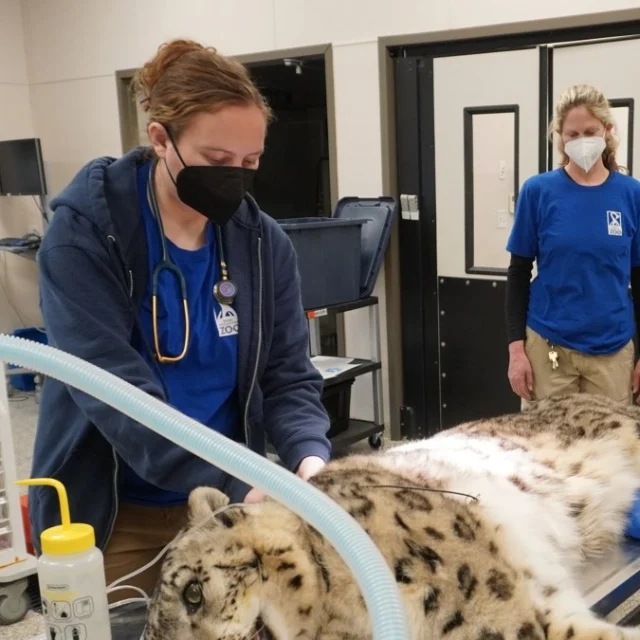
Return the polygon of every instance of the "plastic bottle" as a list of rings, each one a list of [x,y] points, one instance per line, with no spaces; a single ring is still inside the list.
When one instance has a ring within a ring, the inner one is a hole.
[[[57,480],[43,478],[17,481],[17,484],[26,486],[43,485],[56,488],[59,498],[62,524],[46,529],[40,536],[42,552],[37,562],[37,568],[47,640],[112,640],[109,613],[103,555],[95,545],[95,531],[89,524],[71,523],[67,494],[64,486]]]

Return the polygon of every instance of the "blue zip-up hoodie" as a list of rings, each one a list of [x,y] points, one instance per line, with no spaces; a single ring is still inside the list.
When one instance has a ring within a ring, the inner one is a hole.
[[[166,397],[153,371],[131,344],[148,278],[146,237],[137,194],[137,168],[150,157],[147,149],[135,149],[120,159],[105,157],[89,162],[51,203],[54,215],[39,252],[41,310],[50,344],[110,372],[162,401]],[[265,455],[265,435],[273,444],[285,466],[293,471],[306,456],[330,457],[329,421],[321,401],[322,379],[307,357],[308,329],[301,302],[299,275],[293,246],[276,221],[260,211],[248,196],[223,231],[230,276],[239,287],[235,307],[240,322],[237,391],[250,449]],[[105,549],[117,515],[121,460],[131,467],[139,476],[165,490],[185,493],[204,485],[220,488],[234,501],[242,501],[250,487],[91,396],[48,377],[44,382],[31,476],[57,478],[67,487],[73,520],[94,526],[98,547]],[[36,550],[40,551],[39,538],[43,529],[61,523],[56,492],[46,487],[32,487],[29,494],[29,512]]]

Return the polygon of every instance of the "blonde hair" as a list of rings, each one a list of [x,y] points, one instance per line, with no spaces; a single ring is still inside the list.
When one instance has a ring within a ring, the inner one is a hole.
[[[167,127],[178,137],[193,115],[204,112],[214,112],[227,105],[253,105],[261,109],[268,123],[272,118],[273,114],[264,97],[252,81],[246,68],[238,61],[222,55],[213,47],[206,47],[192,40],[177,39],[162,44],[153,58],[136,72],[133,82],[133,88],[142,107],[148,114],[150,122],[157,122]]]
[[[555,108],[556,114],[550,128],[550,134],[557,133],[557,148],[561,155],[560,166],[565,167],[569,162],[569,158],[565,152],[562,136],[562,130],[568,113],[574,108],[584,106],[597,119],[605,126],[605,136],[606,147],[602,154],[602,159],[605,167],[611,171],[625,170],[617,164],[615,155],[618,147],[618,139],[615,133],[615,123],[609,102],[602,92],[593,86],[586,84],[578,84],[568,88],[562,95],[558,101]]]

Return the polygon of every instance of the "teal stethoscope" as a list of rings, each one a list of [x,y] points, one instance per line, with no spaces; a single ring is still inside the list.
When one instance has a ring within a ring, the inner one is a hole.
[[[162,255],[159,263],[155,266],[152,276],[152,326],[155,354],[158,361],[162,363],[174,363],[183,359],[187,353],[190,337],[189,310],[185,278],[179,268],[170,260],[162,221],[157,200],[155,186],[155,168],[157,164],[157,159],[152,164],[147,185],[147,200],[153,215],[157,222],[161,244]],[[175,276],[179,284],[183,304],[185,332],[182,351],[177,355],[163,355],[160,346],[158,326],[158,287],[159,275],[163,270],[167,270]],[[237,294],[237,287],[229,278],[226,262],[224,256],[221,227],[216,224],[216,241],[221,273],[221,280],[216,283],[213,290],[213,295],[220,304],[231,305]]]

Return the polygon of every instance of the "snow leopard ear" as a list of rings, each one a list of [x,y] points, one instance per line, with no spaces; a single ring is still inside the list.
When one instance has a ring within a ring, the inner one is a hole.
[[[200,487],[195,489],[190,493],[188,501],[189,521],[189,526],[194,527],[202,524],[209,519],[206,526],[216,526],[222,522],[224,525],[224,511],[214,518],[211,516],[214,512],[229,504],[229,498],[223,493],[216,489],[208,487]]]

